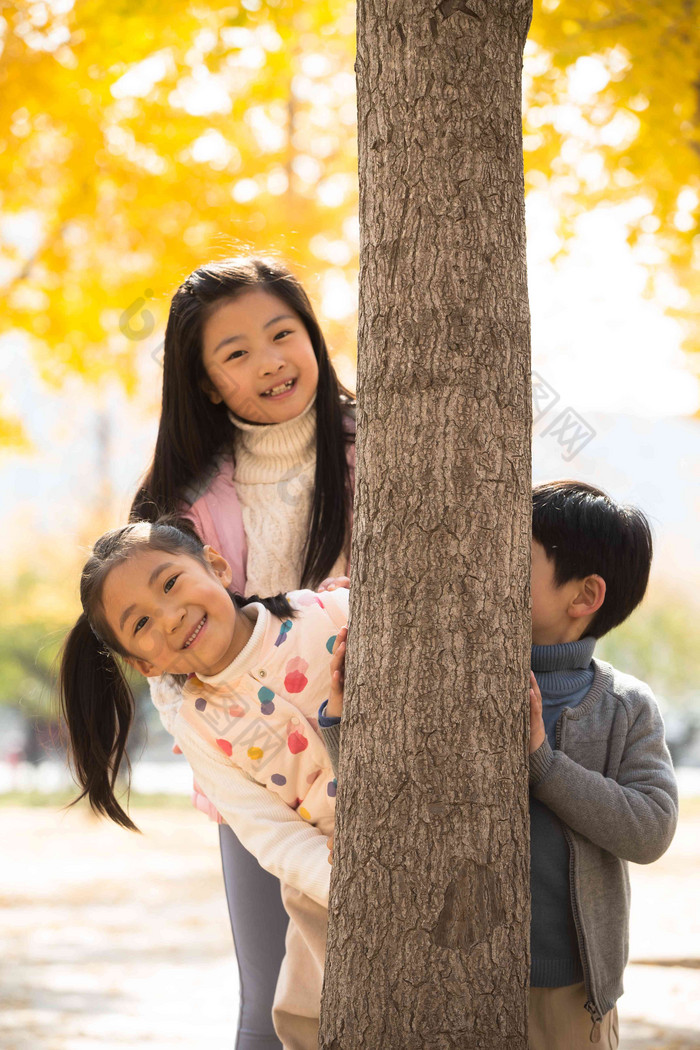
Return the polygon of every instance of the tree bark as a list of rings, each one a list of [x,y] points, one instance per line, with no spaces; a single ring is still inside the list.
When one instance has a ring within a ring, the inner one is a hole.
[[[529,317],[526,282],[521,123],[521,64],[532,4],[518,0],[360,0],[358,11],[358,81],[361,247],[357,470],[347,677],[327,961],[320,1043],[328,1050],[526,1049],[529,963],[529,870],[527,768],[527,707],[529,663],[530,415]]]

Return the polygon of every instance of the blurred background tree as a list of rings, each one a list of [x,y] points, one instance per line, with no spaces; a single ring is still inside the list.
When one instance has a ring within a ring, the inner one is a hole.
[[[562,249],[572,233],[577,215],[599,206],[628,204],[629,239],[639,258],[649,266],[649,295],[657,294],[670,273],[680,287],[671,310],[686,321],[687,349],[700,350],[700,239],[698,235],[700,184],[700,6],[696,0],[573,0],[538,0],[525,61],[524,145],[527,189],[544,188],[552,196],[559,218]]]
[[[43,378],[57,384],[76,371],[91,379],[114,375],[131,390],[135,380],[134,347],[163,322],[170,292],[200,262],[246,248],[281,251],[299,268],[323,266],[327,286],[338,280],[337,267],[351,280],[357,265],[354,78],[352,73],[354,8],[337,0],[203,5],[184,0],[151,3],[58,0],[5,6],[3,63],[0,72],[0,128],[2,306],[5,323],[31,334]],[[348,326],[330,334],[341,347],[353,340]]]
[[[700,651],[700,625],[695,609],[687,602],[661,589],[651,594],[638,611],[626,622],[602,640],[596,654],[619,668],[634,668],[634,674],[649,684],[665,706],[670,702],[677,708],[688,711],[697,706],[700,689],[698,681],[698,655]]]
[[[245,247],[282,252],[299,269],[321,274],[323,286],[346,298],[354,290],[357,268],[354,5],[344,0],[245,0],[240,4],[161,0],[145,5],[125,0],[40,0],[3,6],[3,51],[0,72],[0,279],[4,322],[31,334],[44,379],[57,384],[75,370],[88,377],[116,376],[129,388],[135,381],[134,346],[163,323],[169,292],[200,261]],[[525,62],[525,153],[528,188],[547,190],[557,208],[562,251],[580,213],[595,207],[630,202],[629,237],[650,269],[651,284],[672,274],[681,287],[672,309],[689,320],[697,318],[700,298],[697,223],[700,194],[700,40],[697,3],[692,0],[575,0],[538,0]],[[331,345],[353,355],[353,326],[343,310],[327,318]],[[0,440],[16,443],[19,428],[5,425]],[[697,339],[689,325],[688,346],[697,349]]]

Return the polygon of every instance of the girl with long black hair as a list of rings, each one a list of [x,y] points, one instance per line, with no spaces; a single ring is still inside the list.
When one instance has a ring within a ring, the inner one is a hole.
[[[132,507],[132,520],[152,520],[174,512],[188,516],[201,539],[223,555],[232,568],[232,588],[244,595],[268,595],[320,584],[326,577],[347,575],[354,485],[354,396],[339,383],[311,303],[298,280],[278,260],[239,258],[202,265],[183,282],[173,297],[165,335],[162,410],[153,462]],[[243,847],[228,825],[220,822],[219,831],[225,885],[241,983],[241,1008],[235,1050],[280,1050],[271,1019],[273,998],[283,954],[288,919],[281,902],[279,882]],[[179,689],[167,679],[151,680],[152,696],[167,729],[180,701]],[[211,813],[211,806],[195,786],[195,804]]]

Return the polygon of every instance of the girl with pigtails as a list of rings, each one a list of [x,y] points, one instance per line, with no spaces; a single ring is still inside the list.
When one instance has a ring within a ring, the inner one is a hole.
[[[136,828],[114,793],[135,706],[120,665],[124,662],[153,681],[167,675],[180,685],[179,704],[170,713],[170,730],[207,795],[245,847],[280,884],[287,923],[284,954],[271,1008],[276,1034],[285,1050],[316,1050],[324,963],[330,874],[325,843],[333,828],[336,784],[326,748],[315,726],[319,706],[328,696],[337,704],[340,696],[349,592],[344,588],[320,594],[304,589],[267,599],[246,598],[231,591],[232,567],[209,545],[203,545],[189,523],[165,518],[154,522],[136,522],[105,534],[95,545],[81,576],[82,613],[65,642],[60,673],[61,710],[69,733],[75,778],[95,811],[132,830]]]

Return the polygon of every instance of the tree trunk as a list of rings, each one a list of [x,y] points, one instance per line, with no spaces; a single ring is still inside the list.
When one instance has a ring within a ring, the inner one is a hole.
[[[522,51],[530,19],[530,0],[448,0],[430,5],[414,0],[360,0],[358,16],[361,254],[356,515],[352,554],[351,624],[321,1045],[329,1050],[431,1050],[435,1048],[526,1049],[529,915],[527,756],[527,688],[529,668],[530,388],[520,104]]]

